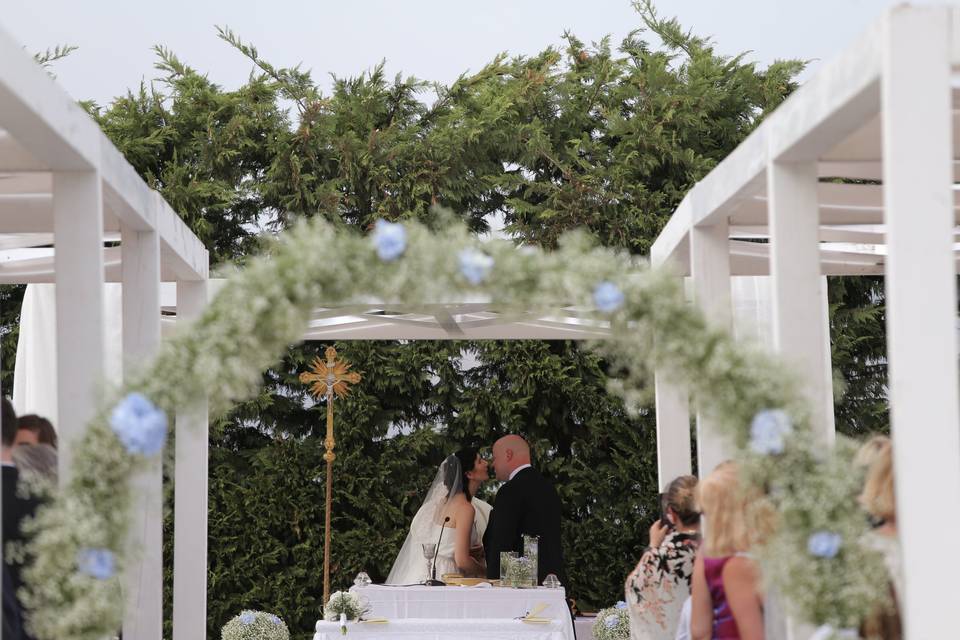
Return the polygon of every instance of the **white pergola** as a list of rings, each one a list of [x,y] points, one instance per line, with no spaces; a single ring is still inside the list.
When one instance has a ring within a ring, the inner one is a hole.
[[[833,440],[830,356],[821,305],[824,275],[884,275],[886,284],[887,350],[899,528],[906,582],[903,613],[907,638],[944,638],[955,625],[953,608],[960,602],[960,583],[942,577],[960,575],[960,556],[945,554],[929,542],[930,514],[935,514],[938,531],[960,529],[960,399],[958,393],[957,308],[957,179],[960,171],[960,95],[954,87],[960,60],[960,8],[899,6],[888,11],[856,42],[797,91],[685,197],[652,248],[654,264],[669,264],[692,279],[695,300],[718,325],[730,325],[730,276],[744,274],[770,274],[774,347],[801,373],[812,408],[816,433],[826,447]],[[690,470],[688,397],[682,387],[658,375],[656,394],[662,482]],[[722,457],[724,445],[707,419],[697,416],[700,474],[708,473]],[[824,178],[866,179],[870,184],[835,184]]]
[[[177,305],[183,316],[197,315],[207,301],[208,251],[161,197],[148,187],[93,121],[10,36],[0,30],[0,237],[2,241],[4,282],[52,282],[56,283],[55,380],[59,411],[52,418],[59,432],[61,477],[70,477],[72,448],[94,412],[98,386],[105,370],[104,282],[107,278],[123,284],[122,314],[124,367],[134,367],[148,360],[160,344],[160,281],[176,282]],[[206,551],[207,421],[205,401],[177,412],[176,465],[175,625],[178,637],[203,637],[206,620]],[[127,569],[125,637],[160,639],[162,631],[162,478],[158,465],[133,480],[143,495],[135,507],[130,543],[144,552]],[[44,251],[52,269],[31,271],[31,247],[52,246]],[[190,599],[188,588],[204,597]],[[120,247],[104,246],[119,241]],[[11,259],[17,254],[26,261]]]

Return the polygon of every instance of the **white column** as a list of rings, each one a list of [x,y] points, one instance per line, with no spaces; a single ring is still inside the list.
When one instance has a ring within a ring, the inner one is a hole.
[[[98,172],[54,172],[53,177],[53,194],[55,249],[57,376],[58,404],[57,427],[60,441],[59,462],[61,483],[66,482],[71,474],[73,447],[95,412],[98,386],[102,380],[105,362],[103,267],[103,206],[101,180]]]
[[[690,234],[691,277],[693,281],[694,299],[711,323],[726,330],[730,330],[732,325],[730,263],[728,223],[725,219],[722,223],[692,228]],[[697,424],[698,476],[704,478],[721,462],[730,457],[730,445],[721,435],[715,421],[702,414],[698,409]]]
[[[208,485],[208,406],[205,398],[177,412],[176,423],[175,502],[174,535],[173,640],[203,640],[206,636]],[[200,315],[207,301],[207,281],[185,282],[177,283],[177,309],[178,321],[189,321]]]
[[[655,376],[655,398],[657,433],[658,483],[661,493],[675,477],[691,474],[691,462],[689,397],[685,387],[666,380],[658,371]]]
[[[930,543],[930,514],[935,514],[937,531],[960,531],[960,411],[958,407],[957,295],[953,243],[954,222],[952,180],[951,72],[948,61],[952,9],[945,7],[898,7],[888,14],[883,63],[882,102],[883,173],[888,255],[886,267],[886,303],[891,413],[899,531],[902,551],[906,593],[902,595],[905,637],[919,639],[944,637],[944,630],[956,627],[956,608],[960,600],[960,582],[943,577],[960,575],[960,556]]]
[[[832,379],[830,364],[829,337],[824,335],[822,278],[820,273],[819,228],[819,214],[817,198],[818,176],[816,162],[792,164],[772,162],[767,171],[768,213],[770,236],[770,265],[773,299],[773,335],[776,349],[797,373],[802,381],[802,390],[810,404],[812,428],[819,441],[828,446],[834,443]]]
[[[123,627],[123,638],[133,640],[161,640],[163,620],[163,572],[162,549],[163,497],[161,460],[159,456],[134,475],[131,481],[133,496],[128,544],[130,559],[126,569],[126,606]],[[121,231],[123,331],[123,357],[124,377],[128,378],[149,363],[160,345],[160,257],[159,234],[154,231],[140,231],[124,227]]]

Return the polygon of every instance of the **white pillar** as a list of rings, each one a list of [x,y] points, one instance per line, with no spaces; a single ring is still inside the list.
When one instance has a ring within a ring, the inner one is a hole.
[[[131,481],[133,493],[129,538],[130,560],[126,569],[126,606],[123,627],[124,638],[131,640],[160,640],[162,636],[163,614],[163,571],[162,550],[163,496],[161,460],[159,456],[134,475]],[[123,331],[123,357],[124,377],[128,378],[139,369],[149,364],[160,345],[160,257],[159,234],[154,231],[140,231],[124,227],[121,231]]]
[[[173,640],[203,640],[206,636],[208,476],[208,405],[205,399],[177,412],[176,431],[173,613]],[[177,307],[178,321],[188,321],[199,316],[207,301],[207,281],[185,282],[177,283]]]
[[[655,374],[655,397],[657,436],[658,483],[661,493],[675,477],[691,474],[691,464],[689,395],[683,386],[665,380],[661,372]]]
[[[930,542],[930,515],[935,514],[937,531],[960,531],[960,411],[958,407],[957,295],[953,242],[954,222],[952,180],[951,72],[948,60],[952,9],[945,7],[899,7],[888,13],[885,47],[883,51],[882,116],[884,204],[887,229],[886,302],[891,413],[899,531],[902,550],[906,593],[901,595],[906,637],[919,639],[944,637],[945,630],[956,627],[956,608],[960,600],[960,581],[943,577],[960,575],[960,557]]]
[[[61,484],[70,478],[72,465],[72,449],[95,412],[98,386],[102,380],[105,362],[103,267],[103,206],[101,180],[98,172],[54,172],[53,177],[53,194],[55,249],[57,376],[58,409],[57,426],[60,442],[59,465]]]
[[[802,390],[811,408],[811,420],[814,433],[821,443],[831,447],[835,439],[829,337],[825,333],[823,318],[824,293],[820,268],[819,231],[819,214],[817,198],[818,176],[816,162],[792,164],[772,162],[767,170],[768,212],[770,235],[770,267],[773,295],[773,332],[775,348],[802,380]]]
[[[711,323],[726,330],[730,330],[732,325],[730,263],[728,223],[725,219],[722,223],[707,226],[693,227],[690,233],[691,274],[696,302]],[[702,414],[698,408],[697,424],[698,476],[703,479],[721,462],[730,457],[730,445],[721,435],[715,421]]]

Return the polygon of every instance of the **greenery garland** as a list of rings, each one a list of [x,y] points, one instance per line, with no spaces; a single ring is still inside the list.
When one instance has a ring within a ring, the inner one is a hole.
[[[236,271],[199,319],[164,342],[152,365],[129,378],[122,388],[106,392],[98,412],[77,444],[70,478],[53,503],[40,511],[34,523],[23,603],[33,614],[30,626],[39,640],[97,640],[116,631],[122,620],[120,583],[131,501],[130,476],[145,466],[158,463],[168,416],[206,394],[212,414],[217,416],[258,389],[261,371],[273,364],[288,344],[299,341],[315,304],[353,304],[371,296],[414,304],[443,302],[456,292],[486,293],[499,310],[548,311],[559,302],[593,308],[611,324],[611,337],[595,346],[623,370],[616,387],[632,402],[648,388],[651,366],[689,387],[701,410],[713,416],[740,450],[738,455],[751,481],[765,488],[781,516],[777,534],[760,553],[765,577],[789,599],[801,619],[838,628],[853,627],[884,598],[885,571],[879,556],[858,544],[868,525],[853,500],[860,480],[848,472],[852,445],[842,439],[828,452],[813,444],[806,409],[791,375],[759,348],[734,342],[729,333],[715,327],[686,300],[676,275],[647,268],[623,253],[599,247],[583,232],[564,235],[557,251],[547,253],[505,241],[478,242],[463,226],[451,225],[434,233],[421,225],[380,222],[369,237],[341,230],[317,220],[299,225],[270,243],[263,254]]]

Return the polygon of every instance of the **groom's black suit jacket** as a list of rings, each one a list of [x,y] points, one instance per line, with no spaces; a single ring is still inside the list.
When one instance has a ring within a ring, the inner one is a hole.
[[[523,552],[522,534],[540,536],[538,554],[539,561],[538,580],[540,584],[548,573],[554,573],[565,583],[561,542],[561,502],[552,483],[533,467],[522,470],[499,489],[483,540],[487,564],[487,577],[493,579],[500,578],[500,553],[504,551]]]

